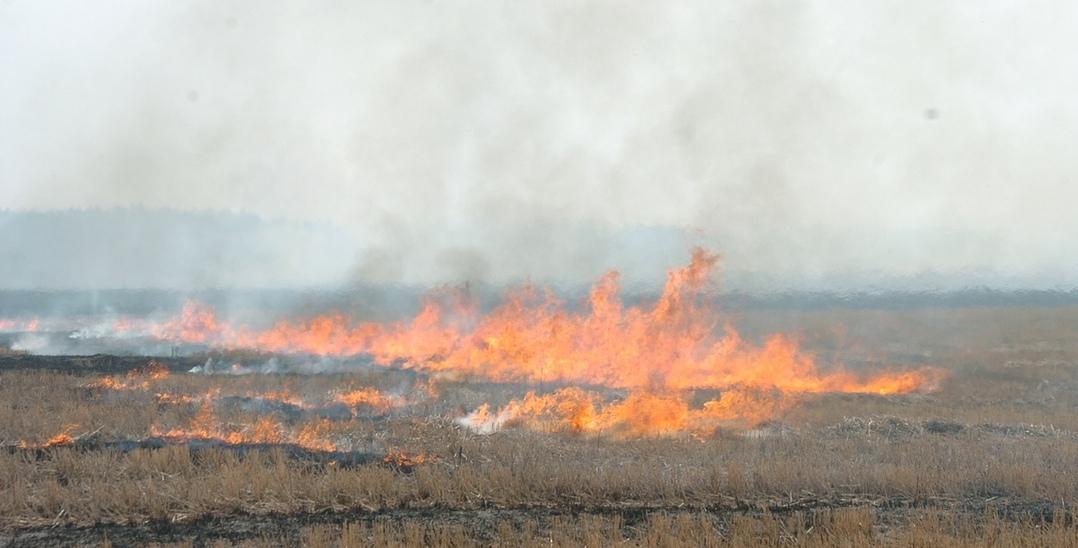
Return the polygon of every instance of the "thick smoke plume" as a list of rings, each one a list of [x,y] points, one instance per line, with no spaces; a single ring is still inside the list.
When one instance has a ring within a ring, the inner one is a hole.
[[[0,3],[0,167],[0,207],[19,210],[99,207],[240,210],[268,218],[331,223],[351,245],[311,267],[309,279],[250,275],[251,284],[281,285],[346,280],[429,284],[466,279],[502,282],[524,279],[582,282],[611,267],[652,280],[685,258],[691,243],[722,249],[729,260],[728,286],[747,289],[996,285],[1038,287],[1066,284],[1078,273],[1074,204],[1076,60],[1056,52],[1074,51],[1074,5],[1032,10],[1018,4],[872,3],[691,2],[687,3],[527,2],[258,3],[246,1],[151,4],[132,2],[84,3],[12,1]],[[196,286],[232,282],[227,261],[204,262],[179,280],[114,277],[117,285]],[[0,237],[50,249],[65,237],[15,224],[0,225]],[[307,262],[302,243],[285,238],[266,254],[272,271],[285,257]],[[235,236],[221,232],[173,248],[175,258],[203,261],[200,248]],[[40,286],[94,286],[75,272],[42,278]]]

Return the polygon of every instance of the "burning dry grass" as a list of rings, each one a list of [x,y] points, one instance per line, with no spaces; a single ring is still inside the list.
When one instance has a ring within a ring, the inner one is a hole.
[[[145,367],[135,369],[122,376],[105,377],[95,381],[85,384],[85,388],[96,389],[119,390],[149,390],[152,385],[158,381],[169,378],[169,371],[165,366],[151,359]]]
[[[794,509],[823,505],[960,506],[967,501],[995,501],[1002,506],[1035,500],[1075,502],[1074,442],[1036,443],[1032,452],[1028,443],[1010,443],[990,454],[997,444],[938,440],[887,442],[880,440],[731,440],[721,448],[690,441],[609,448],[584,442],[499,436],[457,441],[462,460],[451,457],[422,462],[414,456],[400,456],[400,464],[413,469],[409,474],[374,465],[345,469],[292,462],[282,453],[201,452],[195,456],[184,445],[125,453],[55,448],[42,460],[29,460],[18,454],[0,455],[0,473],[5,489],[0,511],[5,526],[65,523],[127,522],[157,519],[174,521],[239,512],[309,512],[352,509],[381,510],[425,508],[462,509],[567,506],[606,507],[757,508]]]
[[[35,444],[29,443],[24,440],[19,441],[16,447],[22,449],[47,449],[55,447],[60,447],[73,445],[75,441],[71,434],[74,430],[78,428],[78,424],[71,424],[64,427],[64,430],[45,441],[39,444]]]
[[[421,373],[384,369],[349,374],[217,376],[175,373],[150,380],[139,376],[120,389],[96,385],[102,378],[30,371],[0,372],[0,443],[11,450],[0,453],[0,529],[9,530],[58,525],[156,523],[195,524],[201,516],[316,514],[339,511],[419,513],[415,519],[312,527],[302,534],[307,542],[367,545],[393,540],[408,544],[448,545],[454,542],[577,544],[586,542],[652,545],[710,542],[827,545],[841,538],[853,545],[973,545],[980,534],[1000,545],[1075,545],[1073,520],[1044,526],[1019,520],[1062,514],[1078,501],[1078,349],[1068,329],[999,330],[999,311],[973,311],[959,333],[944,333],[927,320],[922,332],[903,323],[895,331],[925,344],[935,364],[951,372],[937,393],[889,395],[806,393],[744,426],[719,422],[699,431],[679,426],[662,437],[636,436],[617,413],[646,412],[637,390],[440,381],[434,391]],[[155,432],[199,431],[240,442],[275,440],[386,454],[389,461],[351,467],[297,461],[281,451],[234,452],[224,448],[196,452],[181,444],[153,450],[89,450],[51,442],[60,433],[74,439],[137,440]],[[646,421],[676,420],[739,391],[677,391],[669,400],[676,412]],[[481,434],[458,423],[485,402],[490,417],[524,404],[535,407]],[[436,516],[464,513],[470,521],[496,511],[524,512],[503,528],[495,522],[480,531],[466,522],[437,522]],[[849,362],[871,370],[873,360],[892,360],[890,350],[864,350]],[[806,336],[802,343],[823,354],[828,351],[827,334]],[[809,327],[835,322],[834,312],[820,312],[816,319],[795,318]],[[537,516],[534,509],[561,509],[595,516]],[[317,415],[336,404],[347,411],[331,419]],[[865,312],[849,312],[848,324],[859,325]],[[886,342],[866,336],[869,347],[886,349]],[[616,521],[633,512],[642,516],[631,523]],[[832,518],[811,510],[837,507]],[[790,522],[801,511],[805,523]]]
[[[910,410],[905,416],[833,417],[821,427],[805,422],[781,428],[764,424],[753,436],[734,429],[704,440],[684,435],[661,439],[548,434],[512,429],[481,436],[448,420],[411,415],[331,423],[319,436],[342,446],[388,451],[398,468],[371,465],[345,469],[291,461],[281,453],[192,452],[183,446],[124,452],[53,448],[33,459],[21,453],[0,454],[0,522],[7,527],[60,523],[133,522],[158,519],[176,521],[241,512],[310,512],[352,509],[373,510],[426,508],[467,509],[585,505],[590,507],[787,508],[876,504],[948,507],[972,500],[1006,502],[1045,501],[1078,502],[1078,442],[1071,431],[992,430],[964,423],[959,430],[912,418],[920,414],[938,415],[940,399],[899,400],[876,397],[878,405]],[[46,383],[60,395],[72,389],[75,402],[46,400],[53,410],[85,417],[73,436],[112,424],[129,424],[127,433],[114,428],[107,435],[121,439],[142,436],[149,426],[190,417],[185,424],[206,420],[204,407],[161,406],[145,394],[144,407],[136,409],[79,388],[82,379],[65,375],[20,372],[3,374],[0,389],[14,407],[27,403],[19,394]],[[61,429],[51,413],[23,417],[21,425],[40,434],[4,432],[5,439],[46,440]],[[222,408],[211,424],[257,425],[264,418]],[[452,399],[453,386],[442,386],[442,399]],[[198,377],[200,383],[211,384],[216,378]],[[814,403],[826,408],[827,395]],[[288,428],[303,428],[278,418]]]
[[[315,451],[335,451],[338,447],[326,437],[332,426],[326,420],[307,422],[295,428],[291,428],[270,417],[263,416],[250,423],[228,425],[221,422],[214,413],[212,405],[202,404],[189,426],[164,430],[153,426],[150,430],[150,436],[162,438],[173,443],[182,443],[194,440],[216,440],[228,445],[273,444],[288,444]]]
[[[405,398],[395,395],[386,395],[376,389],[367,387],[338,393],[333,395],[333,401],[343,404],[353,409],[365,407],[372,409],[377,412],[385,413],[395,408],[401,407],[406,404]]]
[[[151,335],[174,342],[207,344],[213,347],[333,356],[369,355],[382,366],[399,365],[429,373],[499,382],[546,383],[601,386],[630,392],[620,404],[601,401],[600,396],[573,389],[551,396],[530,395],[493,414],[487,406],[462,423],[488,431],[507,422],[583,432],[616,430],[629,436],[662,435],[674,432],[707,432],[722,424],[756,422],[774,415],[803,395],[840,392],[888,395],[934,390],[946,375],[943,370],[928,366],[898,370],[852,371],[836,363],[824,369],[790,337],[772,333],[758,343],[745,339],[719,311],[709,293],[710,275],[719,257],[697,248],[689,265],[671,270],[658,298],[649,306],[624,306],[620,299],[617,272],[611,272],[597,280],[581,310],[573,310],[549,291],[528,286],[507,292],[501,304],[486,314],[463,292],[429,295],[418,315],[408,322],[386,323],[356,322],[339,312],[301,321],[283,320],[263,331],[218,320],[212,308],[196,302],[188,302],[177,319],[148,327]],[[694,390],[722,390],[723,396],[696,407],[689,405]],[[393,403],[356,394],[351,400],[389,409]]]
[[[797,404],[798,397],[776,391],[727,390],[719,398],[707,401],[699,408],[691,408],[688,394],[681,392],[631,392],[625,398],[609,403],[603,395],[573,387],[569,387],[541,396],[529,391],[524,398],[512,401],[497,411],[492,411],[487,403],[460,419],[458,423],[481,433],[490,433],[506,427],[522,427],[538,431],[601,434],[627,438],[668,435],[684,432],[708,436],[724,425],[755,424],[776,416],[783,410]]]

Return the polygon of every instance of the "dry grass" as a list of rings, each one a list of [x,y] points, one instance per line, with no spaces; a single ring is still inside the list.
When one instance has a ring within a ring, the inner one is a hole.
[[[223,540],[208,544],[212,546],[238,546],[250,548],[296,544],[316,548],[389,547],[446,547],[481,546],[504,547],[539,546],[623,546],[646,547],[715,546],[741,547],[772,546],[796,546],[806,548],[841,546],[937,547],[944,548],[975,547],[1078,547],[1078,532],[1060,519],[1049,522],[1017,522],[990,518],[978,520],[931,512],[914,515],[900,527],[886,527],[869,508],[819,511],[809,514],[739,516],[727,520],[708,513],[675,513],[655,512],[630,525],[620,516],[585,515],[581,516],[558,516],[512,522],[502,519],[481,530],[464,524],[435,521],[394,521],[348,522],[338,525],[316,525],[289,532],[285,537],[267,535],[234,543]],[[167,546],[190,547],[194,543],[186,542]]]
[[[0,442],[42,442],[71,424],[102,439],[137,439],[153,428],[188,424],[198,411],[198,404],[159,404],[154,392],[197,395],[216,389],[223,395],[289,391],[308,401],[322,402],[334,391],[371,386],[412,399],[413,404],[381,414],[355,416],[332,422],[327,434],[341,449],[435,454],[441,457],[408,473],[377,465],[347,468],[299,463],[277,453],[198,452],[182,447],[127,452],[52,449],[41,459],[25,452],[0,453],[0,529],[159,520],[182,523],[213,515],[424,509],[481,511],[490,508],[644,509],[651,512],[643,522],[626,525],[617,514],[520,521],[479,534],[465,524],[413,521],[323,525],[305,529],[302,541],[313,546],[406,545],[611,545],[834,545],[957,546],[980,545],[1076,545],[1074,522],[1045,525],[998,516],[997,510],[1043,502],[1069,509],[1078,501],[1078,342],[1072,340],[1078,309],[1036,309],[898,312],[858,311],[745,316],[759,333],[801,325],[803,346],[854,365],[927,362],[952,372],[937,394],[901,396],[825,395],[804,399],[784,415],[752,431],[725,430],[703,440],[687,436],[623,441],[603,435],[584,437],[511,430],[483,436],[457,426],[451,419],[487,400],[496,405],[520,394],[527,387],[442,381],[431,398],[411,373],[379,370],[352,374],[213,376],[175,374],[143,390],[117,392],[84,388],[96,377],[37,371],[0,372]],[[221,405],[215,411],[225,424],[250,424],[258,417],[251,410]],[[281,422],[295,428],[314,418],[269,410]],[[917,510],[892,527],[896,507]],[[799,509],[839,506],[841,510],[798,515]],[[848,336],[861,342],[855,349],[843,344]],[[657,509],[679,509],[669,516]],[[783,515],[759,514],[764,508]]]
[[[407,546],[453,547],[479,544],[503,547],[528,546],[632,546],[650,547],[719,546],[741,547],[773,546],[828,547],[832,546],[957,547],[1004,546],[1009,547],[1078,546],[1076,530],[1061,523],[1016,523],[993,520],[983,523],[960,521],[936,514],[920,517],[901,529],[880,534],[870,509],[847,509],[817,513],[809,520],[802,514],[785,517],[738,517],[727,523],[719,523],[709,514],[649,514],[644,522],[627,528],[620,517],[589,516],[557,519],[544,523],[528,520],[519,529],[502,521],[492,538],[478,538],[466,528],[458,525],[431,527],[409,522],[400,526],[346,524],[342,527],[322,526],[305,529],[301,534],[302,544],[313,547]],[[253,546],[276,545],[272,540],[267,543],[251,542]]]

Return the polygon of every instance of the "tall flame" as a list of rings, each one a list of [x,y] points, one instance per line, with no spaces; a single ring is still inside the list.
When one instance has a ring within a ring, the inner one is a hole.
[[[368,354],[383,365],[398,364],[427,371],[506,382],[552,383],[603,386],[631,391],[622,402],[606,403],[597,395],[574,388],[539,397],[532,394],[493,414],[485,408],[466,421],[486,428],[527,417],[560,417],[553,428],[588,432],[615,428],[637,435],[692,429],[721,420],[759,420],[781,408],[797,394],[832,392],[896,394],[922,389],[941,379],[941,373],[933,368],[862,376],[838,367],[823,370],[789,338],[776,334],[757,346],[743,339],[733,327],[722,320],[706,290],[718,256],[696,248],[688,265],[669,272],[660,297],[651,307],[622,305],[617,272],[607,273],[592,286],[585,311],[571,310],[551,292],[528,286],[508,292],[502,304],[483,317],[467,299],[426,299],[420,313],[408,323],[354,323],[341,313],[319,316],[305,322],[282,321],[265,331],[231,327],[206,306],[189,302],[180,318],[159,330],[163,337],[224,347],[337,356]],[[695,389],[719,389],[723,397],[691,410],[686,392]]]

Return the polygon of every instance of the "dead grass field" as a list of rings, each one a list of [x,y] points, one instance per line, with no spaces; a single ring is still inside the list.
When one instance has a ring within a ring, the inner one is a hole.
[[[867,369],[896,364],[930,364],[950,372],[936,393],[891,396],[828,394],[806,396],[771,420],[751,428],[723,428],[708,437],[687,434],[634,440],[603,434],[546,433],[510,428],[482,436],[453,422],[482,403],[502,404],[536,387],[429,379],[413,372],[374,368],[354,373],[217,375],[172,374],[141,387],[118,389],[95,387],[103,378],[136,384],[144,378],[34,368],[0,371],[0,457],[0,538],[18,545],[175,544],[184,545],[301,543],[313,546],[418,545],[714,545],[1077,546],[1078,534],[1072,510],[1078,499],[1078,307],[741,312],[735,320],[747,335],[790,331],[823,362]],[[42,445],[61,431],[83,440],[129,440],[196,422],[209,405],[222,428],[241,429],[269,416],[290,433],[317,424],[320,435],[342,450],[431,456],[428,462],[404,468],[375,463],[351,467],[295,461],[279,450],[240,452],[224,449],[194,451],[184,445],[130,451],[56,447],[36,451],[20,450],[16,444]],[[337,393],[370,387],[407,403],[361,406],[328,416],[289,402],[285,394],[323,410]],[[190,398],[163,400],[157,393]]]

